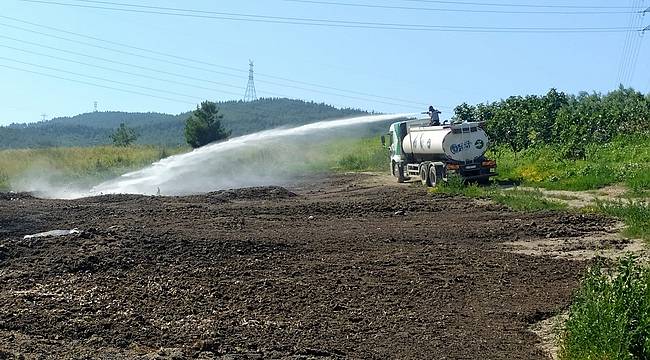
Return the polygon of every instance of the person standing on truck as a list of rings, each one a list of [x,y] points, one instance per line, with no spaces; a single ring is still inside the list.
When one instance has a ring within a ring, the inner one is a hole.
[[[429,106],[428,112],[426,113],[430,116],[430,121],[429,125],[432,126],[440,126],[440,122],[439,117],[440,111],[436,110],[433,106]]]

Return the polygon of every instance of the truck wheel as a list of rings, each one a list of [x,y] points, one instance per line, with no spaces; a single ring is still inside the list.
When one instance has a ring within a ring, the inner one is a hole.
[[[429,168],[429,176],[431,184],[432,187],[436,187],[438,183],[439,179],[437,177],[436,170],[436,166],[434,165]]]
[[[393,175],[397,177],[397,179],[398,183],[403,183],[405,180],[403,172],[403,167],[399,164],[395,162],[393,162],[393,168],[392,166],[393,171]]]
[[[445,168],[439,165],[432,165],[430,168],[429,172],[429,176],[431,184],[434,187],[438,185],[443,181],[444,181],[445,175]]]
[[[422,164],[420,167],[420,175],[421,181],[423,185],[428,187],[432,186],[431,184],[431,180],[429,174],[429,169],[430,167],[426,164]]]

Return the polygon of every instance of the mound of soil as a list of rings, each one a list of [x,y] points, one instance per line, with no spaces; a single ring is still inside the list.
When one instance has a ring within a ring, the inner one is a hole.
[[[209,198],[223,200],[265,200],[284,199],[297,196],[296,194],[282,187],[276,186],[266,186],[262,187],[254,187],[235,189],[223,190],[209,193],[205,196]]]

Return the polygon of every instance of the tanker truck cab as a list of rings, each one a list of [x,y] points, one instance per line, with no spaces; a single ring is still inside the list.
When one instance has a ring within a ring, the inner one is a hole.
[[[438,126],[430,126],[425,122],[416,120],[396,122],[390,125],[388,135],[388,145],[382,136],[383,142],[389,149],[391,169],[391,174],[397,178],[399,183],[412,178],[418,178],[428,186],[435,186],[442,181],[446,181],[449,174],[455,173],[467,180],[474,180],[485,183],[490,177],[495,175],[496,162],[486,159],[484,155],[489,145],[487,135],[478,122],[468,122]]]
[[[402,150],[401,143],[407,131],[407,122],[405,121],[390,124],[388,135],[388,145],[391,168],[391,174],[397,178],[400,183],[408,179],[404,174],[406,159]],[[382,142],[386,147],[386,145],[383,135],[382,138]]]

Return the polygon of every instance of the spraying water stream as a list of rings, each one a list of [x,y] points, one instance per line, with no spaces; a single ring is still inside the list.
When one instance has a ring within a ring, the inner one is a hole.
[[[210,144],[190,152],[165,158],[143,169],[125,174],[117,178],[100,184],[89,190],[55,189],[40,192],[40,196],[56,198],[77,198],[105,194],[114,194],[177,195],[201,193],[229,188],[283,184],[305,171],[318,155],[309,150],[317,144],[343,137],[358,137],[364,133],[360,130],[362,125],[411,117],[415,114],[396,114],[392,115],[373,115],[319,122],[291,128],[282,128],[263,131],[230,139],[226,141]]]

